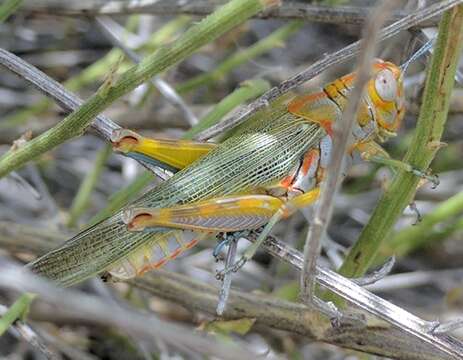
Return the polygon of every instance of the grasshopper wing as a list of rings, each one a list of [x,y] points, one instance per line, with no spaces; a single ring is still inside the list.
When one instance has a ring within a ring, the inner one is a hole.
[[[127,231],[125,224],[121,221],[119,213],[111,218],[103,221],[80,233],[66,242],[60,247],[48,253],[25,266],[29,269],[34,272],[47,277],[63,286],[69,286],[77,283],[96,275],[109,267],[117,261],[141,246],[155,239],[157,234],[153,233],[132,233]]]
[[[134,202],[131,206],[142,208],[168,208],[180,204],[190,204],[216,197],[231,195],[256,194],[258,190],[275,183],[287,176],[299,162],[308,149],[318,145],[325,133],[318,125],[309,123],[286,112],[272,114],[274,118],[268,118],[228,139],[204,156]],[[166,232],[129,232],[122,220],[122,211],[112,217],[99,223],[75,236],[60,247],[39,258],[28,265],[29,269],[50,278],[63,286],[68,286],[84,280],[115,266],[131,255],[151,244],[155,244],[165,238]]]

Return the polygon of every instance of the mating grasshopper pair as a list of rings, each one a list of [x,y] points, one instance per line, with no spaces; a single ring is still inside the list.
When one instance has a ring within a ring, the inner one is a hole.
[[[213,234],[265,227],[256,243],[247,250],[235,269],[249,259],[277,221],[314,202],[319,194],[319,188],[330,160],[333,123],[340,120],[355,78],[354,72],[327,84],[322,90],[290,99],[280,99],[236,128],[219,144],[149,139],[127,130],[118,131],[113,134],[113,146],[116,151],[177,171],[173,176],[113,216],[76,235],[61,246],[27,265],[30,270],[48,277],[65,287],[106,271],[117,279],[128,279],[159,267],[193,246],[202,238]],[[394,135],[404,115],[403,72],[393,63],[375,60],[371,77],[364,94],[353,131],[354,140],[350,152],[359,152],[364,159],[412,171],[421,177],[426,175],[399,161],[390,159],[378,143]]]

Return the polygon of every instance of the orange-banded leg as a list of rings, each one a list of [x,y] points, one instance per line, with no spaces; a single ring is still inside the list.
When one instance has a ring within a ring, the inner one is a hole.
[[[273,227],[279,220],[292,214],[298,209],[302,208],[314,202],[319,197],[319,187],[308,192],[294,197],[286,202],[279,198],[268,195],[245,195],[211,199],[192,204],[179,205],[169,208],[154,209],[150,208],[132,208],[125,211],[122,218],[130,231],[164,231],[168,228],[210,233],[217,232],[230,232],[248,229],[257,229],[266,224],[257,241],[246,250],[242,258],[230,269],[225,271],[235,271],[253,256],[259,246],[265,239]]]
[[[151,270],[159,268],[163,266],[169,261],[174,259],[184,252],[197,244],[200,240],[210,235],[206,233],[199,233],[191,231],[176,230],[176,231],[169,230],[168,232],[153,234],[153,240],[135,251],[107,271],[113,277],[120,280],[125,280],[142,275]]]
[[[229,232],[238,231],[246,229],[256,229],[266,224],[273,215],[283,206],[284,202],[280,199],[276,197],[268,195],[243,195],[209,199],[191,204],[179,205],[169,208],[130,208],[123,213],[123,220],[127,225],[128,231],[155,231],[168,228],[179,229],[185,229],[206,232]]]
[[[391,159],[388,153],[377,143],[373,141],[370,141],[362,143],[358,143],[354,145],[354,149],[358,150],[361,156],[364,160],[388,166],[395,173],[395,169],[400,169],[413,174],[416,176],[429,181],[433,184],[433,187],[437,187],[439,184],[439,180],[437,175],[430,175],[421,170],[415,168],[411,165],[407,163],[395,159]]]
[[[320,188],[316,187],[308,192],[297,196],[289,200],[280,207],[269,220],[260,234],[254,243],[246,249],[242,256],[235,264],[230,267],[225,269],[217,274],[217,278],[221,278],[230,272],[235,272],[241,268],[245,263],[251,259],[270,233],[272,229],[280,220],[289,216],[299,209],[301,209],[313,203],[318,199],[320,192]]]
[[[197,142],[185,140],[155,139],[144,137],[130,130],[124,129],[120,129],[113,132],[111,138],[113,149],[137,160],[142,160],[170,171],[175,172],[187,166],[210,151],[215,148],[216,144],[204,142]]]

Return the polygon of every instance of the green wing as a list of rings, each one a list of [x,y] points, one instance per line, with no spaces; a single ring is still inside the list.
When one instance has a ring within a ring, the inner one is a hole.
[[[285,112],[269,119],[267,122],[252,126],[226,140],[205,156],[146,194],[130,205],[137,207],[168,207],[176,204],[189,203],[204,199],[226,195],[249,193],[281,180],[290,172],[309,148],[317,146],[325,132],[315,124],[308,123]],[[156,241],[156,237],[161,235],[152,232],[146,233],[129,232],[121,220],[121,212],[99,223],[75,236],[56,249],[48,253],[26,266],[31,270],[48,277],[64,286],[69,286],[91,277],[111,267],[129,254],[152,241]]]

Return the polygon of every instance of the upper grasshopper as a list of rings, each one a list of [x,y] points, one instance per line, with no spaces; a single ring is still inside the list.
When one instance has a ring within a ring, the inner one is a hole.
[[[30,270],[48,277],[64,286],[69,286],[106,271],[116,278],[127,279],[161,266],[212,233],[227,232],[249,229],[257,229],[267,224],[259,243],[263,239],[275,222],[312,203],[318,198],[320,184],[329,163],[332,144],[332,125],[340,119],[356,74],[351,73],[333,81],[320,90],[290,99],[281,99],[252,117],[245,123],[234,129],[231,135],[219,144],[153,139],[146,138],[128,130],[114,132],[113,145],[115,150],[136,158],[142,158],[178,171],[175,175],[111,217],[78,234],[59,247],[27,265]],[[427,176],[399,161],[390,159],[378,143],[394,135],[404,115],[404,89],[401,69],[392,63],[376,59],[372,71],[372,76],[366,87],[353,131],[354,141],[348,156],[357,151],[364,159],[411,171],[420,176]],[[255,246],[245,253],[241,264],[255,252]]]

